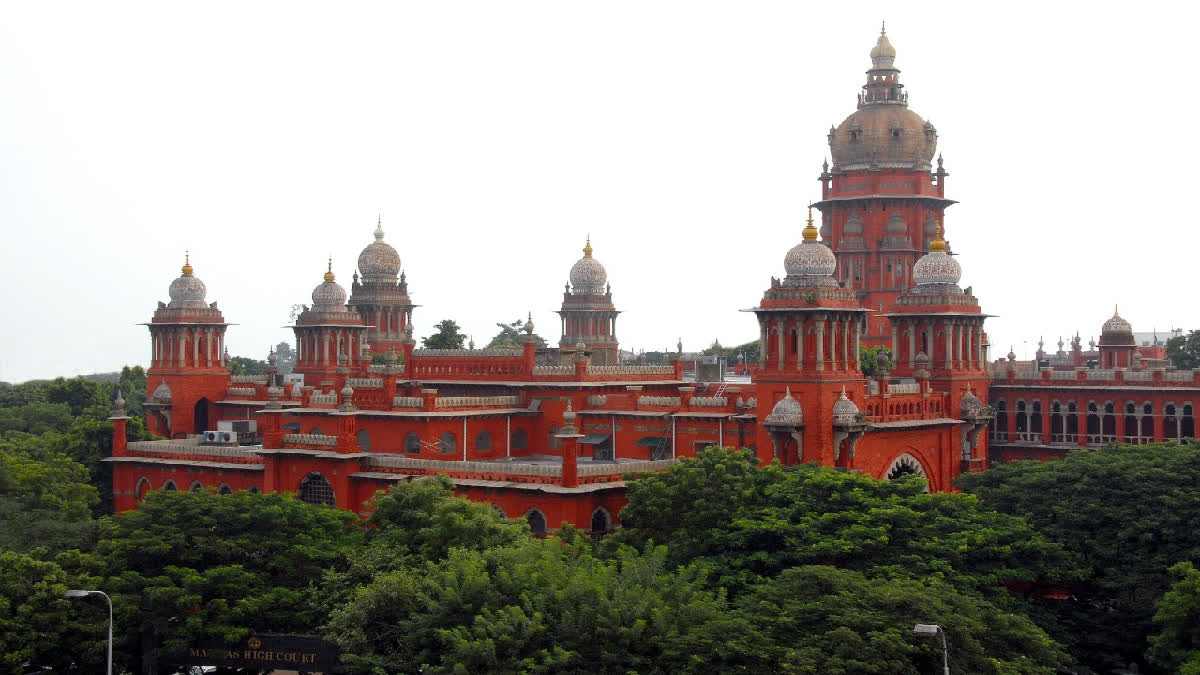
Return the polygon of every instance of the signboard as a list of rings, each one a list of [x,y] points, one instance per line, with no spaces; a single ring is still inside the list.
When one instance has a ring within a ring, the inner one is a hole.
[[[230,643],[219,640],[197,641],[184,650],[161,658],[162,662],[178,665],[219,666],[261,670],[282,669],[305,672],[342,673],[338,649],[335,644],[314,636],[261,633],[257,633],[240,642]]]

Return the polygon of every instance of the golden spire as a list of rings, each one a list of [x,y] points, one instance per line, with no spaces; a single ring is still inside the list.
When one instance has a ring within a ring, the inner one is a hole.
[[[811,204],[808,208],[808,215],[807,224],[803,230],[803,240],[805,243],[817,241],[818,231],[813,224],[812,209]]]
[[[946,252],[946,244],[943,238],[943,227],[941,219],[937,220],[937,232],[934,240],[931,242],[930,247],[931,252],[942,253]]]
[[[190,263],[190,252],[185,250],[185,263],[181,270],[184,276],[191,276],[193,273],[193,269]]]
[[[324,275],[324,282],[333,282],[335,278],[331,268],[332,263],[331,256],[328,261],[327,271]]]
[[[593,250],[590,244],[590,233],[587,237],[587,241],[585,246],[583,250],[584,256],[586,258],[591,258]]]

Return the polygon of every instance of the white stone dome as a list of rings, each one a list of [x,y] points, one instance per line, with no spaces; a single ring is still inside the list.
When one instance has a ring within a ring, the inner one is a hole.
[[[580,295],[604,295],[607,281],[607,274],[603,265],[592,256],[592,249],[589,238],[583,250],[584,256],[573,265],[570,271],[569,278],[573,294]]]
[[[783,426],[798,426],[803,424],[803,411],[800,402],[790,395],[790,387],[785,391],[785,396],[776,403],[771,412],[764,421],[765,424]]]
[[[965,416],[977,416],[980,412],[982,408],[982,403],[969,387],[962,397],[960,404],[961,414]]]
[[[401,260],[396,250],[390,245],[384,242],[384,232],[379,222],[374,233],[375,241],[363,249],[358,258],[358,268],[366,282],[395,282],[401,267]]]
[[[844,386],[838,399],[834,401],[833,410],[833,419],[835,423],[844,423],[855,422],[860,411],[856,404],[848,398]]]
[[[803,241],[788,251],[785,257],[784,265],[788,280],[798,281],[806,277],[829,277],[835,272],[837,263],[835,257],[829,247],[817,241],[817,231],[813,224],[810,210],[808,222],[803,231]]]
[[[313,310],[325,310],[340,309],[344,307],[347,297],[346,291],[340,285],[335,282],[335,277],[331,270],[331,266],[324,276],[324,281],[312,290]]]
[[[1113,316],[1104,323],[1102,327],[1102,333],[1133,333],[1132,325],[1120,316],[1115,307]]]
[[[169,291],[170,301],[168,308],[204,308],[208,306],[205,301],[206,291],[205,284],[198,278],[193,275],[193,269],[185,256],[185,264],[182,268],[182,274],[170,284]]]
[[[938,234],[932,244],[930,253],[923,256],[915,263],[913,271],[913,279],[918,286],[932,284],[956,285],[961,277],[961,266],[946,251],[946,244]]]

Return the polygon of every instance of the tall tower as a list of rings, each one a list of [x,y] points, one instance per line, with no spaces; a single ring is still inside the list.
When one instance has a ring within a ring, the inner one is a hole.
[[[825,165],[820,176],[822,199],[815,204],[822,214],[822,236],[837,258],[835,278],[856,293],[862,305],[871,312],[865,327],[864,342],[870,345],[887,344],[891,337],[887,320],[877,315],[890,311],[897,297],[913,284],[909,271],[932,241],[946,206],[955,203],[944,196],[946,174],[939,156],[936,171],[931,170],[938,136],[935,127],[908,108],[908,98],[893,62],[897,53],[883,31],[870,53],[872,64],[858,99],[858,109],[828,134],[833,166]]]
[[[170,303],[159,302],[149,326],[152,351],[147,377],[148,397],[145,405],[148,427],[155,433],[172,438],[208,431],[210,407],[224,397],[229,380],[224,339],[226,324],[216,302],[209,304],[205,302],[206,286],[195,274],[187,255],[181,273],[169,286]]]
[[[572,266],[569,277],[570,282],[564,290],[562,308],[558,311],[562,321],[562,332],[559,344],[560,350],[564,355],[575,351],[577,343],[582,343],[591,354],[591,362],[595,365],[616,365],[618,361],[618,344],[615,334],[615,322],[619,313],[613,305],[611,291],[604,266],[592,256],[593,251],[589,237],[583,251],[584,256]]]
[[[363,249],[358,258],[358,271],[362,274],[361,283],[357,272],[354,276],[348,306],[359,313],[367,329],[367,339],[371,354],[382,354],[391,349],[398,353],[402,351],[404,345],[414,343],[411,333],[412,311],[415,306],[410,300],[405,276],[401,271],[401,260],[395,249],[385,242],[380,218],[374,233],[375,241]]]
[[[802,242],[785,254],[785,279],[773,279],[755,312],[760,326],[760,368],[754,379],[757,386],[757,418],[763,421],[758,442],[759,458],[768,462],[773,455],[786,464],[814,461],[827,465],[834,465],[834,405],[845,391],[851,400],[864,401],[865,381],[859,366],[859,344],[862,310],[855,293],[840,286],[832,276],[837,264],[832,251],[820,242],[810,213]]]
[[[313,306],[304,308],[293,327],[297,343],[297,359],[293,372],[305,374],[305,385],[319,387],[336,383],[337,376],[351,372],[361,360],[367,358],[364,339],[367,329],[359,314],[346,306],[346,291],[335,281],[330,262],[322,283],[315,287],[312,293]]]

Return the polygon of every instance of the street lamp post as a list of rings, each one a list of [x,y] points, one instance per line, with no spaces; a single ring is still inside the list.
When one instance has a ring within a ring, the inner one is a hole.
[[[948,649],[945,632],[939,625],[933,624],[916,624],[913,629],[913,634],[919,637],[934,637],[940,634],[943,642],[943,675],[950,675],[950,670],[948,664]]]
[[[111,599],[103,591],[70,589],[64,592],[64,596],[68,598],[81,598],[93,595],[98,595],[104,597],[108,606],[109,614],[107,649],[107,675],[112,675],[112,654],[113,638],[112,634],[113,626],[113,613]]]

